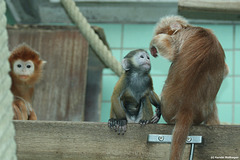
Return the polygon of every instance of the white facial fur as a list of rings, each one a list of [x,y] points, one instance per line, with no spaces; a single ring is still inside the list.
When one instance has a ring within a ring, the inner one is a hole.
[[[134,59],[133,64],[134,62],[136,66],[141,66],[141,68],[143,68],[145,70],[150,70],[151,66],[150,59],[149,55],[145,52],[141,52],[143,51],[139,52],[134,56]]]
[[[33,74],[34,70],[34,64],[31,60],[25,61],[20,60],[16,60],[14,63],[13,68],[13,70],[16,75],[23,76],[23,77],[25,76],[29,76]]]

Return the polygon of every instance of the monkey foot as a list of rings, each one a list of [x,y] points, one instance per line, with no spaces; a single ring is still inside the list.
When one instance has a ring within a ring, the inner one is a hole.
[[[158,123],[159,119],[160,121],[161,115],[161,110],[158,108],[156,108],[155,112],[157,113],[152,117],[151,122],[152,123]]]
[[[156,115],[154,115],[151,120],[151,123],[159,123],[157,122],[161,119]]]
[[[143,126],[150,123],[150,121],[148,120],[140,120],[139,123],[142,127]]]
[[[127,120],[119,120],[111,118],[111,120],[110,118],[108,122],[108,126],[110,129],[114,129],[118,134],[118,135],[122,134],[123,136],[127,129]]]

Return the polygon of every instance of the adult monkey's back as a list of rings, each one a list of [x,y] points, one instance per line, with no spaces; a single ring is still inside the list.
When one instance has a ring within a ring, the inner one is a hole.
[[[166,58],[172,61],[169,71],[168,76],[162,91],[161,97],[162,111],[162,115],[166,122],[170,124],[175,124],[171,148],[170,160],[180,160],[182,157],[186,139],[192,124],[199,124],[203,123],[207,124],[216,125],[220,123],[217,112],[216,101],[216,96],[224,78],[228,73],[228,67],[225,62],[225,55],[221,45],[214,34],[208,29],[192,26],[183,18],[179,16],[170,16],[164,18],[157,24],[154,36],[150,44],[151,53],[155,58],[158,52],[159,53]]]

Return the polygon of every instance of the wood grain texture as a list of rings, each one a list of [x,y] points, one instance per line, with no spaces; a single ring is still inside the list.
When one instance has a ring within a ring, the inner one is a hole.
[[[36,84],[33,102],[33,107],[39,120],[63,120],[78,121],[84,119],[84,112],[87,68],[88,48],[88,43],[76,28],[65,27],[22,27],[17,28],[8,28],[9,38],[9,48],[11,50],[18,45],[24,42],[40,53],[42,59],[48,61],[44,68],[43,77],[39,84]]]
[[[238,0],[227,0],[229,1],[223,0],[179,0],[178,3],[179,6],[184,8],[188,8],[206,10],[220,11],[231,12],[239,12],[240,10],[240,1]]]
[[[178,3],[178,13],[187,18],[194,19],[206,19],[221,20],[225,20],[229,21],[231,20],[235,20],[239,21],[240,19],[239,15],[240,9],[240,1],[238,0],[228,0],[230,1],[222,0],[179,0]]]
[[[35,159],[40,160],[47,160],[45,159],[57,160],[98,159],[133,160],[143,160],[141,159],[153,160],[157,159],[164,160],[168,159],[170,144],[150,143],[147,142],[147,138],[148,134],[171,134],[173,126],[171,125],[152,124],[142,127],[138,124],[128,124],[128,130],[124,136],[118,135],[113,131],[108,128],[106,123],[76,122],[62,122],[32,121],[14,121],[16,131],[17,155],[19,160],[31,160]],[[194,160],[204,160],[211,159],[211,156],[225,156],[240,157],[240,126],[193,126],[190,131],[190,135],[199,135],[203,136],[203,144],[195,144]],[[185,148],[183,160],[188,159],[190,148],[189,143]]]

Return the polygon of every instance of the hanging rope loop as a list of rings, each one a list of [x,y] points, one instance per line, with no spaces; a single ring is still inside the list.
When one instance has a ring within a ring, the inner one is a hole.
[[[61,0],[62,3],[65,9],[69,16],[72,20],[77,26],[82,34],[86,39],[92,47],[101,60],[114,72],[119,76],[120,76],[122,72],[122,68],[120,64],[108,49],[99,38],[98,36],[91,27],[90,25],[80,11],[73,0]]]

